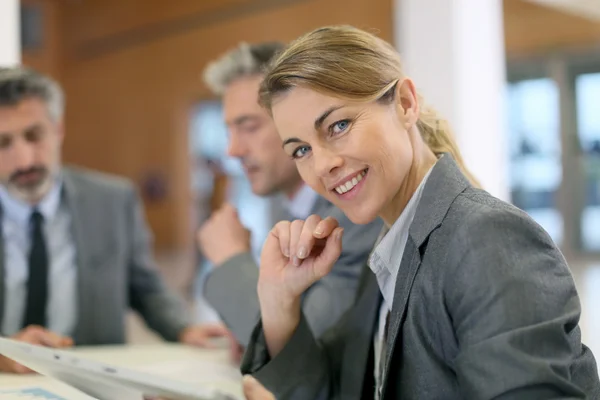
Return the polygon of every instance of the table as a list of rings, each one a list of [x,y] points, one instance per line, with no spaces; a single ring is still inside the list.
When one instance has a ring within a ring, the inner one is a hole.
[[[154,345],[99,346],[95,347],[78,347],[71,350],[86,358],[93,360],[164,376],[171,379],[189,383],[206,385],[220,389],[242,399],[241,376],[238,367],[229,362],[229,353],[227,349],[202,349],[185,346],[178,344],[162,343]],[[81,393],[54,379],[38,375],[24,375],[0,374],[0,389],[5,389],[34,386],[42,388],[64,397],[69,400],[78,400],[82,399]]]

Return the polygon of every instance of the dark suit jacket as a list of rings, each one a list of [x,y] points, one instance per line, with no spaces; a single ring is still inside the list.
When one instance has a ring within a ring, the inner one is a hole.
[[[304,294],[303,309],[310,327],[317,337],[332,326],[355,301],[360,273],[382,228],[383,224],[380,219],[366,225],[354,225],[341,211],[322,197],[318,197],[311,212],[325,218],[329,216],[335,217],[344,229],[343,245],[344,249],[332,272],[315,284]],[[204,292],[206,298],[219,314],[241,344],[247,345],[253,329],[258,321],[260,309],[256,290],[259,270],[251,253],[245,253],[233,257],[214,270],[206,281]]]
[[[577,398],[600,399],[600,385],[596,363],[589,349],[581,343],[578,322],[581,310],[574,283],[566,262],[547,234],[523,212],[471,186],[450,156],[446,155],[438,161],[427,181],[412,224],[402,260],[396,260],[399,265],[388,335],[388,354],[382,386],[383,399],[572,399]],[[374,397],[372,343],[381,296],[373,273],[365,273],[362,293],[356,304],[320,342],[315,341],[303,318],[289,343],[273,360],[269,359],[260,325],[255,330],[242,367],[243,373],[251,373],[276,395],[278,400],[328,398],[349,400]]]
[[[84,170],[63,168],[64,195],[72,221],[73,237],[75,241],[78,285],[78,312],[74,341],[78,345],[113,344],[125,343],[126,334],[125,329],[126,313],[131,307],[140,313],[148,325],[166,339],[175,341],[182,329],[189,325],[188,314],[183,302],[167,290],[153,260],[151,242],[151,234],[146,224],[141,203],[133,186],[124,179]],[[0,321],[4,308],[4,268],[3,239],[0,233]]]

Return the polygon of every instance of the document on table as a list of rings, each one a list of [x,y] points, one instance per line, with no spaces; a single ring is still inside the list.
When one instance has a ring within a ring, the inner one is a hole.
[[[3,400],[68,400],[63,397],[56,395],[43,389],[35,387],[29,387],[27,388],[23,388],[11,390],[0,390],[0,398]]]
[[[135,368],[139,371],[194,385],[210,387],[223,391],[242,400],[243,398],[242,383],[241,385],[242,377],[238,367],[231,366],[216,362],[211,362],[195,360],[187,360],[183,361],[172,361],[152,364],[142,367]]]

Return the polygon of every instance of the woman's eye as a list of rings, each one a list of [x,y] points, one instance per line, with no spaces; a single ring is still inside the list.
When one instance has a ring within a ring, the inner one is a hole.
[[[350,124],[350,120],[341,120],[331,125],[330,130],[332,134],[338,134],[344,131],[348,128]]]
[[[304,156],[310,151],[310,147],[308,146],[302,146],[300,147],[299,147],[293,152],[292,157],[296,159]]]

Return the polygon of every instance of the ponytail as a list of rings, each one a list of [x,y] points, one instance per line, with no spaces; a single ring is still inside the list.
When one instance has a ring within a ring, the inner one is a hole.
[[[458,165],[461,171],[467,178],[474,187],[482,188],[479,182],[466,166],[463,159],[449,124],[447,120],[440,118],[435,110],[431,107],[425,106],[421,111],[419,120],[417,126],[424,141],[435,155],[440,155],[443,153],[449,153],[454,159]]]

